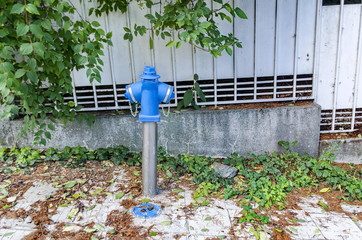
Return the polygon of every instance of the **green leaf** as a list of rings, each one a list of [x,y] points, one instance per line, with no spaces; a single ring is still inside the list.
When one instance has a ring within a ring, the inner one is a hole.
[[[49,129],[54,131],[55,130],[55,126],[52,124],[48,124],[48,127]]]
[[[20,49],[20,53],[22,56],[26,56],[32,53],[33,52],[33,48],[32,44],[28,43],[23,43],[22,45],[21,43]]]
[[[190,105],[193,99],[193,93],[191,89],[190,89],[186,91],[183,97],[184,102],[184,106],[186,107]]]
[[[14,5],[11,10],[11,14],[19,14],[23,13],[24,9],[24,5],[22,4],[21,4],[18,3]]]
[[[182,100],[180,101],[179,101],[177,105],[177,109],[181,109],[184,105],[184,101]]]
[[[48,132],[46,132],[44,133],[47,138],[50,139],[51,139],[51,134]]]
[[[34,48],[34,52],[39,56],[43,58],[44,58],[44,54],[46,49],[45,49],[44,45],[40,42],[35,42],[33,45]]]
[[[154,47],[154,41],[152,37],[150,37],[149,40],[149,48],[152,50]]]
[[[165,222],[161,222],[160,225],[164,226],[168,226],[172,224],[172,221],[163,221]]]
[[[27,70],[20,68],[22,69],[18,69],[15,73],[15,78],[20,78],[25,75],[26,71]]]
[[[150,236],[157,236],[157,232],[155,232],[151,231],[150,234]]]
[[[120,192],[115,195],[115,199],[119,199],[123,197],[125,194],[124,192]]]
[[[91,23],[93,27],[100,27],[101,26],[99,22],[95,21],[94,21]]]
[[[29,29],[29,26],[24,24],[25,23],[20,23],[17,25],[16,32],[18,37],[20,37],[28,33]]]
[[[171,41],[167,43],[166,46],[167,47],[171,47],[177,44],[179,42],[177,41]]]
[[[64,185],[65,188],[70,189],[74,187],[78,182],[74,180],[70,181],[69,181],[66,183]]]
[[[226,47],[225,49],[229,56],[230,54],[230,57],[233,53],[233,51],[230,47]]]
[[[238,7],[234,9],[235,13],[241,18],[243,19],[247,19],[247,16],[244,11],[243,11],[239,8]]]
[[[331,191],[330,190],[330,188],[324,188],[319,191],[319,192],[323,193]]]
[[[104,225],[103,227],[101,224],[96,223],[94,227],[96,229],[101,231],[105,231]]]
[[[5,234],[4,233],[3,237],[7,237],[12,235],[16,232],[9,232]]]
[[[50,21],[51,20],[45,19],[43,19],[40,24],[41,24],[42,27],[47,30],[51,30],[52,29],[52,25]]]
[[[97,229],[93,228],[86,228],[83,230],[87,233],[92,233],[97,231]]]
[[[79,208],[75,208],[71,210],[68,214],[67,216],[69,220],[70,219],[71,219],[77,215],[79,211]]]
[[[27,4],[25,7],[26,11],[32,14],[39,15],[40,15],[40,14],[36,6],[30,3],[31,4]]]
[[[30,81],[34,84],[37,83],[38,79],[38,78],[37,74],[33,71],[28,71],[26,74],[26,75]]]
[[[90,195],[94,196],[99,195],[103,190],[104,192],[104,188],[99,188],[97,189]]]
[[[211,22],[204,21],[206,22],[201,22],[199,25],[199,27],[204,28],[208,28],[211,24]]]
[[[30,30],[37,38],[41,39],[44,35],[44,33],[39,25],[35,24],[31,24],[30,26]]]
[[[223,0],[214,0],[214,2],[216,2],[220,4],[224,3],[223,2]]]

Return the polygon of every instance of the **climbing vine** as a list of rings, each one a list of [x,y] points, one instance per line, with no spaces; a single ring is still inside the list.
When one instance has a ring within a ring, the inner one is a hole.
[[[25,136],[29,131],[34,133],[34,143],[46,145],[46,139],[51,139],[51,130],[55,129],[55,123],[58,119],[64,124],[77,118],[92,119],[76,112],[82,108],[70,100],[73,92],[72,77],[72,72],[76,70],[85,69],[85,73],[91,82],[96,81],[101,82],[102,60],[104,45],[112,45],[111,39],[112,33],[105,32],[97,21],[89,22],[79,14],[76,8],[72,5],[72,1],[52,0],[1,0],[0,5],[0,108],[1,118],[13,118],[19,116],[23,117],[24,123],[21,133]],[[231,22],[236,18],[246,18],[245,13],[239,8],[233,6],[230,2],[223,0],[177,0],[173,1],[167,0],[158,1],[146,0],[96,0],[96,7],[90,9],[88,14],[98,16],[115,11],[126,13],[132,1],[141,8],[149,9],[149,13],[144,16],[149,22],[149,27],[136,24],[129,28],[125,27],[124,40],[132,41],[136,36],[145,35],[148,31],[150,37],[149,42],[152,49],[155,37],[169,40],[165,47],[174,47],[178,48],[184,43],[190,44],[197,48],[210,52],[215,58],[225,52],[230,55],[233,53],[233,46],[241,47],[241,43],[232,33],[222,34],[218,26],[219,21]],[[205,97],[196,80],[194,87],[185,93],[182,106],[196,106],[196,102],[193,96],[198,97],[204,102]]]
[[[89,22],[83,19],[77,20],[72,19],[76,13],[76,9],[66,1],[56,0],[1,0],[0,5],[0,106],[3,106],[2,118],[13,117],[20,114],[24,117],[24,124],[21,132],[25,134],[30,130],[36,130],[34,139],[35,143],[46,144],[46,138],[51,139],[50,130],[54,130],[54,122],[59,118],[63,123],[74,120],[76,113],[81,107],[75,107],[74,102],[65,100],[73,92],[71,75],[72,71],[85,68],[90,81],[101,81],[100,73],[103,65],[102,59],[104,44],[110,44],[111,33],[107,33],[101,29],[99,22]],[[45,122],[40,120],[49,120]]]
[[[150,12],[143,17],[148,19],[151,27],[136,24],[131,28],[125,27],[124,39],[131,41],[138,35],[145,35],[149,30],[150,34],[149,44],[152,49],[155,36],[170,40],[165,46],[179,48],[184,43],[189,43],[195,47],[209,52],[215,57],[220,56],[224,50],[229,55],[233,54],[232,46],[242,47],[241,43],[232,33],[222,34],[217,23],[224,21],[233,22],[234,18],[238,18],[247,19],[246,15],[240,8],[232,6],[231,2],[224,0],[211,0],[209,5],[206,0],[177,0],[173,1],[169,0],[156,1],[148,0],[133,0],[142,8],[148,8]],[[132,0],[95,0],[99,3],[98,7],[90,9],[89,14],[94,14],[99,17],[101,14],[119,10],[123,13],[127,12],[129,5]]]

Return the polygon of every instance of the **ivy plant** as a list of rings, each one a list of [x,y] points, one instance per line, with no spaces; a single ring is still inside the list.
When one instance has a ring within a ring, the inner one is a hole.
[[[211,0],[211,5],[204,0],[164,0],[160,1],[144,0],[133,0],[142,8],[152,9],[144,17],[148,19],[151,27],[136,24],[131,28],[125,27],[124,39],[131,41],[138,35],[143,36],[149,31],[150,35],[149,43],[152,50],[155,36],[170,40],[165,46],[179,48],[184,43],[189,43],[195,47],[209,52],[215,57],[220,56],[224,50],[230,55],[233,53],[232,46],[242,47],[241,43],[232,33],[222,34],[218,26],[219,21],[224,21],[233,22],[234,18],[238,18],[247,19],[246,15],[240,8],[232,6],[229,1],[221,0]],[[127,12],[128,7],[132,0],[96,0],[99,6],[90,9],[89,13],[97,16],[114,11],[120,11],[123,13]],[[177,36],[174,40],[173,34]]]
[[[0,106],[3,106],[2,113],[3,118],[12,117],[19,114],[24,117],[24,124],[21,132],[25,135],[28,131],[36,130],[34,139],[36,143],[46,144],[46,138],[51,138],[50,130],[54,130],[54,122],[59,118],[63,123],[74,120],[80,107],[75,105],[73,101],[66,101],[66,96],[70,96],[73,90],[71,75],[72,71],[85,68],[90,81],[101,81],[102,59],[104,44],[111,44],[111,33],[106,33],[97,21],[89,22],[83,19],[75,20],[69,17],[74,15],[77,11],[68,1],[54,0],[1,0],[0,5]]]
[[[25,121],[21,132],[24,136],[30,131],[35,131],[34,138],[35,143],[46,144],[46,140],[51,138],[51,130],[55,129],[55,123],[58,119],[65,123],[72,121],[78,116],[84,119],[92,119],[76,112],[82,108],[66,98],[72,95],[73,88],[71,75],[74,70],[86,69],[86,74],[90,81],[101,81],[101,74],[103,62],[101,58],[105,44],[112,45],[111,38],[113,34],[105,32],[97,21],[90,22],[81,17],[71,2],[59,0],[1,0],[0,5],[0,112],[2,118],[11,118],[20,115]],[[98,16],[115,11],[126,13],[131,2],[135,2],[141,8],[150,9],[148,14],[144,16],[149,22],[150,27],[135,25],[130,28],[125,28],[124,40],[132,41],[135,36],[144,35],[149,31],[150,39],[150,47],[153,48],[154,38],[158,37],[169,40],[166,46],[179,48],[182,44],[186,43],[209,52],[215,57],[219,56],[224,52],[230,55],[233,53],[233,46],[241,47],[241,43],[232,33],[222,34],[217,24],[221,21],[233,22],[234,18],[246,18],[245,12],[224,0],[212,0],[208,3],[204,0],[164,0],[160,1],[146,0],[96,0],[96,7],[90,9],[89,14]],[[193,88],[186,92],[183,101],[183,106],[195,105],[196,101],[190,98],[190,94],[203,100],[205,97],[196,80]]]

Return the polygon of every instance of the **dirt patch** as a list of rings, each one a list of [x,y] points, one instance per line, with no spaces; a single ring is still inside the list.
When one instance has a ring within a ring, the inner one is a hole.
[[[142,232],[142,228],[133,225],[133,216],[131,216],[128,212],[116,210],[113,210],[107,217],[105,225],[113,227],[115,231],[115,234],[109,235],[108,238],[113,240],[120,239],[144,239],[148,236],[146,232]]]
[[[358,129],[352,132],[333,133],[322,133],[320,136],[320,140],[332,140],[343,139],[358,138],[362,138],[362,128],[360,129]]]
[[[290,236],[286,231],[273,229],[272,232],[271,236],[271,240],[291,240],[291,237]]]
[[[36,231],[31,233],[23,238],[22,240],[45,240],[49,233],[47,230],[42,227],[36,230]]]
[[[132,199],[124,199],[126,200],[122,200],[120,204],[122,206],[126,209],[129,209],[138,205],[139,203],[136,201]]]

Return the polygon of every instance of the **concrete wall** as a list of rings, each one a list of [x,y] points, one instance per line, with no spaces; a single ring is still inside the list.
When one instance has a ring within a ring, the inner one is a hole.
[[[315,156],[318,154],[320,113],[320,107],[314,104],[307,106],[282,107],[263,109],[208,110],[188,111],[180,113],[172,113],[167,117],[162,117],[163,121],[159,125],[159,146],[165,147],[167,151],[174,154],[181,153],[197,154],[218,157],[225,157],[236,151],[242,154],[253,153],[258,154],[281,150],[278,144],[279,140],[300,142],[294,150],[304,153],[308,153]],[[119,115],[99,115],[92,127],[75,122],[65,126],[59,125],[53,135],[47,146],[51,147],[62,148],[66,146],[85,146],[92,149],[111,146],[124,145],[133,150],[140,151],[142,144],[142,134],[141,123],[131,116]],[[0,121],[0,145],[9,146],[16,144],[20,146],[26,146],[31,144],[31,138],[20,138],[15,135],[21,125],[21,120]]]
[[[335,162],[362,164],[362,139],[360,138],[356,138],[354,139],[332,140],[324,140],[320,142],[320,153],[327,151],[331,152],[335,154]]]

